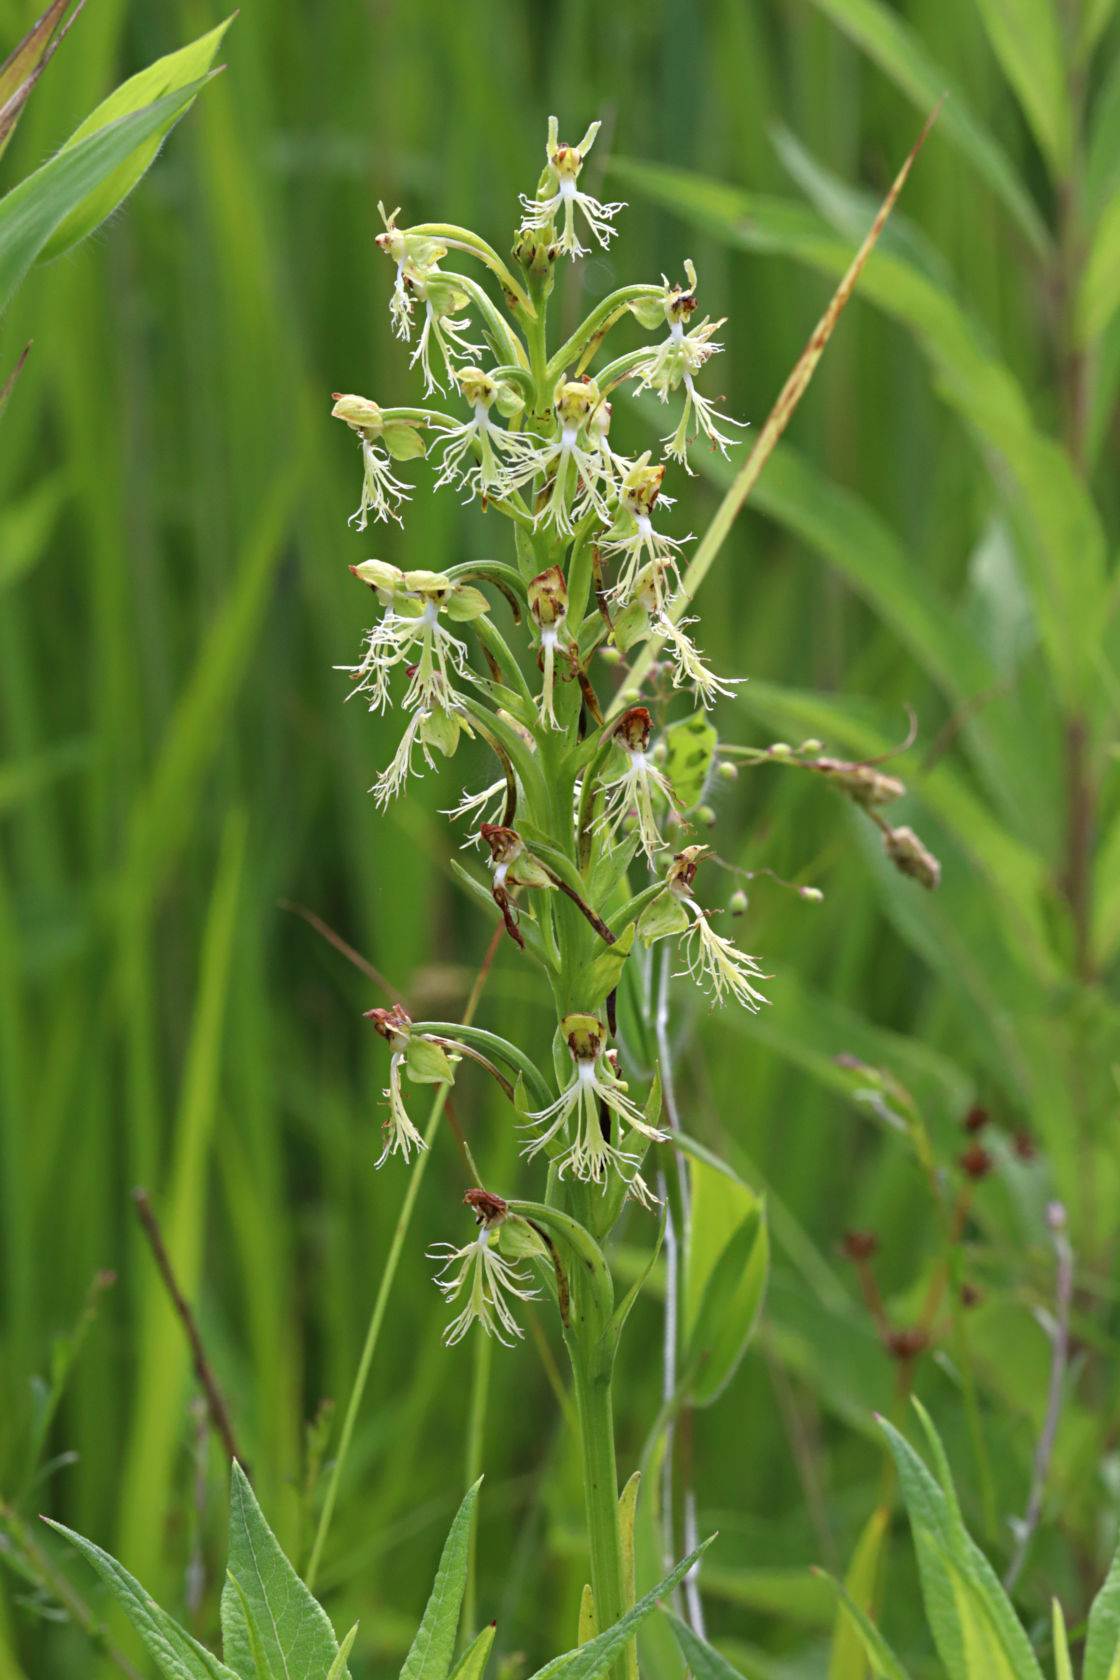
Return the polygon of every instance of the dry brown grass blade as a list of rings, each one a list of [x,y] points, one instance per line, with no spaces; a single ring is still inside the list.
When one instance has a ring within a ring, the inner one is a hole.
[[[11,395],[13,389],[30,351],[33,342],[29,340],[12,371],[0,389],[0,413],[1,415]]]
[[[69,17],[65,16],[74,0],[54,0],[14,49],[0,69],[0,156],[6,146],[34,86],[84,4],[84,0],[78,0]]]
[[[941,107],[935,106],[885,198],[868,233],[799,357],[763,426],[752,451],[726,493],[685,574],[681,587],[668,608],[671,619],[679,621],[707,574],[734,521],[758,479],[810,381],[830,337],[902,189],[914,161]],[[663,637],[649,638],[624,687],[612,705],[610,716],[632,703],[665,642]]]

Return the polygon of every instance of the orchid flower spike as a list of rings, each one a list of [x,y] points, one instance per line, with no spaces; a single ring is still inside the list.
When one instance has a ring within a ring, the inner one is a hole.
[[[536,197],[520,196],[523,210],[522,229],[551,229],[562,207],[564,223],[558,249],[574,258],[588,253],[576,234],[574,213],[577,206],[594,238],[605,248],[616,231],[612,224],[614,216],[625,207],[624,203],[603,204],[590,195],[580,191],[577,183],[586,157],[602,124],[594,121],[577,147],[559,141],[558,119],[554,116],[549,119],[545,167]]]

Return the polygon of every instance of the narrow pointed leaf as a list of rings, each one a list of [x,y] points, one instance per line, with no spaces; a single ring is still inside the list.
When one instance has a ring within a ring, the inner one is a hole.
[[[497,1626],[496,1622],[490,1622],[475,1638],[462,1655],[451,1673],[450,1680],[481,1680],[495,1638]]]
[[[660,1600],[669,1595],[711,1544],[712,1536],[676,1566],[619,1621],[584,1646],[555,1658],[533,1676],[531,1680],[553,1680],[560,1675],[565,1680],[597,1680],[610,1668],[642,1623],[658,1606]]]
[[[886,1507],[880,1506],[871,1514],[856,1546],[845,1582],[845,1597],[870,1615],[873,1610],[883,1541],[889,1527],[890,1514]],[[866,1642],[859,1624],[853,1622],[845,1603],[841,1600],[829,1659],[828,1680],[866,1680],[869,1659]]]
[[[255,1670],[252,1628],[242,1606],[248,1605],[265,1658],[277,1680],[323,1680],[338,1655],[338,1644],[327,1616],[289,1562],[268,1525],[241,1466],[234,1461],[231,1475],[228,1567],[230,1573],[222,1593],[221,1614],[225,1655],[244,1680],[252,1680]]]
[[[356,1639],[359,1624],[355,1623],[344,1638],[337,1654],[326,1677],[326,1680],[346,1680],[347,1672],[346,1662]],[[476,1680],[476,1676],[471,1676],[469,1680]],[[467,1680],[467,1676],[462,1679]]]
[[[947,95],[939,122],[939,132],[958,149],[1006,206],[1037,251],[1046,249],[1048,237],[1042,217],[1008,155],[992,134],[973,115],[955,77],[931,56],[922,39],[899,14],[881,0],[813,0],[819,10],[829,17],[882,71],[919,111],[927,111],[937,100]]]
[[[156,1664],[164,1680],[245,1680],[199,1644],[151,1599],[140,1583],[106,1552],[73,1531],[49,1519],[44,1519],[78,1549],[96,1571],[120,1606]]]
[[[121,119],[54,157],[0,200],[0,313],[59,225],[139,146],[168,129],[190,105],[203,83],[203,79]]]
[[[66,142],[63,153],[111,125],[170,96],[201,86],[212,66],[219,45],[233,18],[228,19],[195,41],[159,59],[120,85],[84,120]],[[179,113],[171,111],[164,126],[158,127],[123,159],[114,171],[67,216],[54,232],[40,256],[44,262],[58,256],[91,233],[126,198],[150,166]]]
[[[739,1672],[727,1659],[673,1612],[667,1609],[665,1613],[694,1680],[744,1680]]]
[[[860,1605],[852,1600],[842,1584],[827,1576],[837,1597],[838,1603],[861,1641],[876,1680],[911,1680],[877,1628]]]
[[[1055,1598],[1052,1604],[1052,1626],[1055,1660],[1055,1670],[1056,1680],[1074,1680],[1064,1616],[1059,1601]]]
[[[1073,128],[1058,9],[1053,0],[975,0],[994,52],[1056,177],[1061,175],[1069,163]]]
[[[446,1680],[452,1662],[460,1613],[467,1579],[469,1537],[473,1512],[481,1481],[481,1477],[467,1492],[455,1516],[442,1552],[435,1579],[419,1628],[401,1671],[401,1680]]]
[[[1096,1596],[1090,1609],[1081,1680],[1117,1680],[1120,1675],[1120,1547],[1118,1547],[1105,1582]]]
[[[950,1680],[971,1680],[982,1672],[993,1680],[1044,1680],[1036,1655],[994,1570],[965,1530],[954,1494],[950,1500],[908,1442],[885,1419],[879,1421],[895,1461],[917,1551],[927,1616]],[[941,1475],[948,1474],[939,1440],[936,1448]]]

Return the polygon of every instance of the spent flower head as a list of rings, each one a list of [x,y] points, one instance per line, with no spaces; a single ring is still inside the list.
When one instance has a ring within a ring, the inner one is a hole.
[[[442,1262],[434,1278],[446,1301],[452,1304],[465,1297],[461,1310],[443,1332],[444,1345],[452,1345],[461,1340],[472,1324],[477,1322],[485,1332],[509,1347],[525,1334],[514,1318],[507,1296],[527,1301],[538,1298],[538,1290],[528,1287],[532,1280],[498,1252],[499,1229],[508,1216],[508,1205],[500,1198],[484,1191],[469,1191],[465,1199],[474,1207],[479,1224],[478,1236],[470,1243],[460,1247],[440,1242],[428,1250],[428,1257]]]

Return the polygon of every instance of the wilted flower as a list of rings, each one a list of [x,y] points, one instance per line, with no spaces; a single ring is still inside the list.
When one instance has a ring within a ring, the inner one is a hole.
[[[744,1007],[753,1012],[768,1001],[752,984],[753,980],[765,977],[754,958],[742,952],[729,940],[717,934],[711,927],[707,914],[693,898],[691,889],[699,861],[707,853],[703,846],[687,847],[675,857],[667,876],[667,889],[693,919],[693,926],[685,938],[684,945],[688,973],[698,984],[709,983],[715,1003],[722,1003],[729,994]]]
[[[514,1318],[506,1296],[510,1295],[524,1301],[536,1299],[539,1291],[526,1287],[532,1279],[501,1256],[497,1248],[499,1226],[507,1218],[508,1207],[501,1198],[476,1191],[467,1194],[475,1207],[480,1226],[477,1238],[461,1248],[442,1242],[428,1250],[429,1258],[443,1261],[434,1279],[448,1302],[455,1302],[466,1289],[466,1304],[447,1327],[441,1340],[449,1346],[461,1340],[473,1322],[478,1322],[486,1334],[494,1336],[507,1347],[524,1333]],[[451,1277],[443,1275],[457,1267]]]
[[[615,727],[613,740],[626,757],[627,765],[620,774],[602,783],[604,798],[603,810],[595,826],[609,845],[614,841],[629,815],[635,814],[640,845],[650,859],[664,844],[659,832],[653,808],[653,797],[655,792],[672,807],[672,789],[664,773],[653,763],[649,751],[652,723],[648,709],[636,707],[623,714]]]
[[[561,1178],[569,1169],[576,1178],[606,1185],[607,1173],[613,1166],[643,1201],[650,1195],[644,1184],[635,1185],[638,1156],[624,1151],[609,1140],[610,1126],[603,1123],[603,1112],[614,1117],[620,1139],[624,1126],[651,1141],[662,1141],[665,1135],[647,1121],[639,1108],[627,1095],[627,1084],[619,1080],[604,1049],[605,1030],[602,1023],[591,1015],[569,1014],[559,1023],[575,1065],[575,1078],[552,1105],[526,1118],[547,1128],[523,1151],[528,1157],[540,1152],[573,1118],[576,1133],[567,1150],[553,1159]]]
[[[540,710],[541,720],[554,729],[561,728],[554,709],[555,660],[561,644],[568,608],[568,593],[562,569],[558,566],[552,566],[532,579],[527,586],[529,609],[540,636],[540,649],[538,660],[543,676],[543,684]]]
[[[391,1046],[389,1085],[381,1094],[388,1100],[389,1112],[383,1126],[384,1148],[375,1165],[378,1169],[392,1153],[399,1153],[407,1162],[413,1152],[428,1148],[405,1109],[401,1086],[402,1071],[415,1082],[429,1084],[454,1083],[453,1061],[443,1048],[426,1037],[413,1035],[411,1018],[401,1005],[394,1005],[390,1010],[378,1008],[366,1012],[366,1016]]]
[[[932,854],[913,830],[906,825],[893,829],[887,828],[884,834],[884,845],[888,856],[900,872],[916,880],[928,889],[936,889],[940,883],[941,867],[939,860]]]
[[[577,183],[585,159],[601,126],[599,121],[593,122],[577,147],[559,143],[558,118],[550,116],[546,151],[547,162],[536,197],[520,196],[524,213],[522,228],[548,229],[563,206],[564,226],[559,241],[559,250],[573,257],[587,254],[575,231],[574,212],[578,205],[591,232],[600,245],[606,246],[616,230],[611,224],[615,215],[625,206],[621,203],[603,204],[579,189]]]

